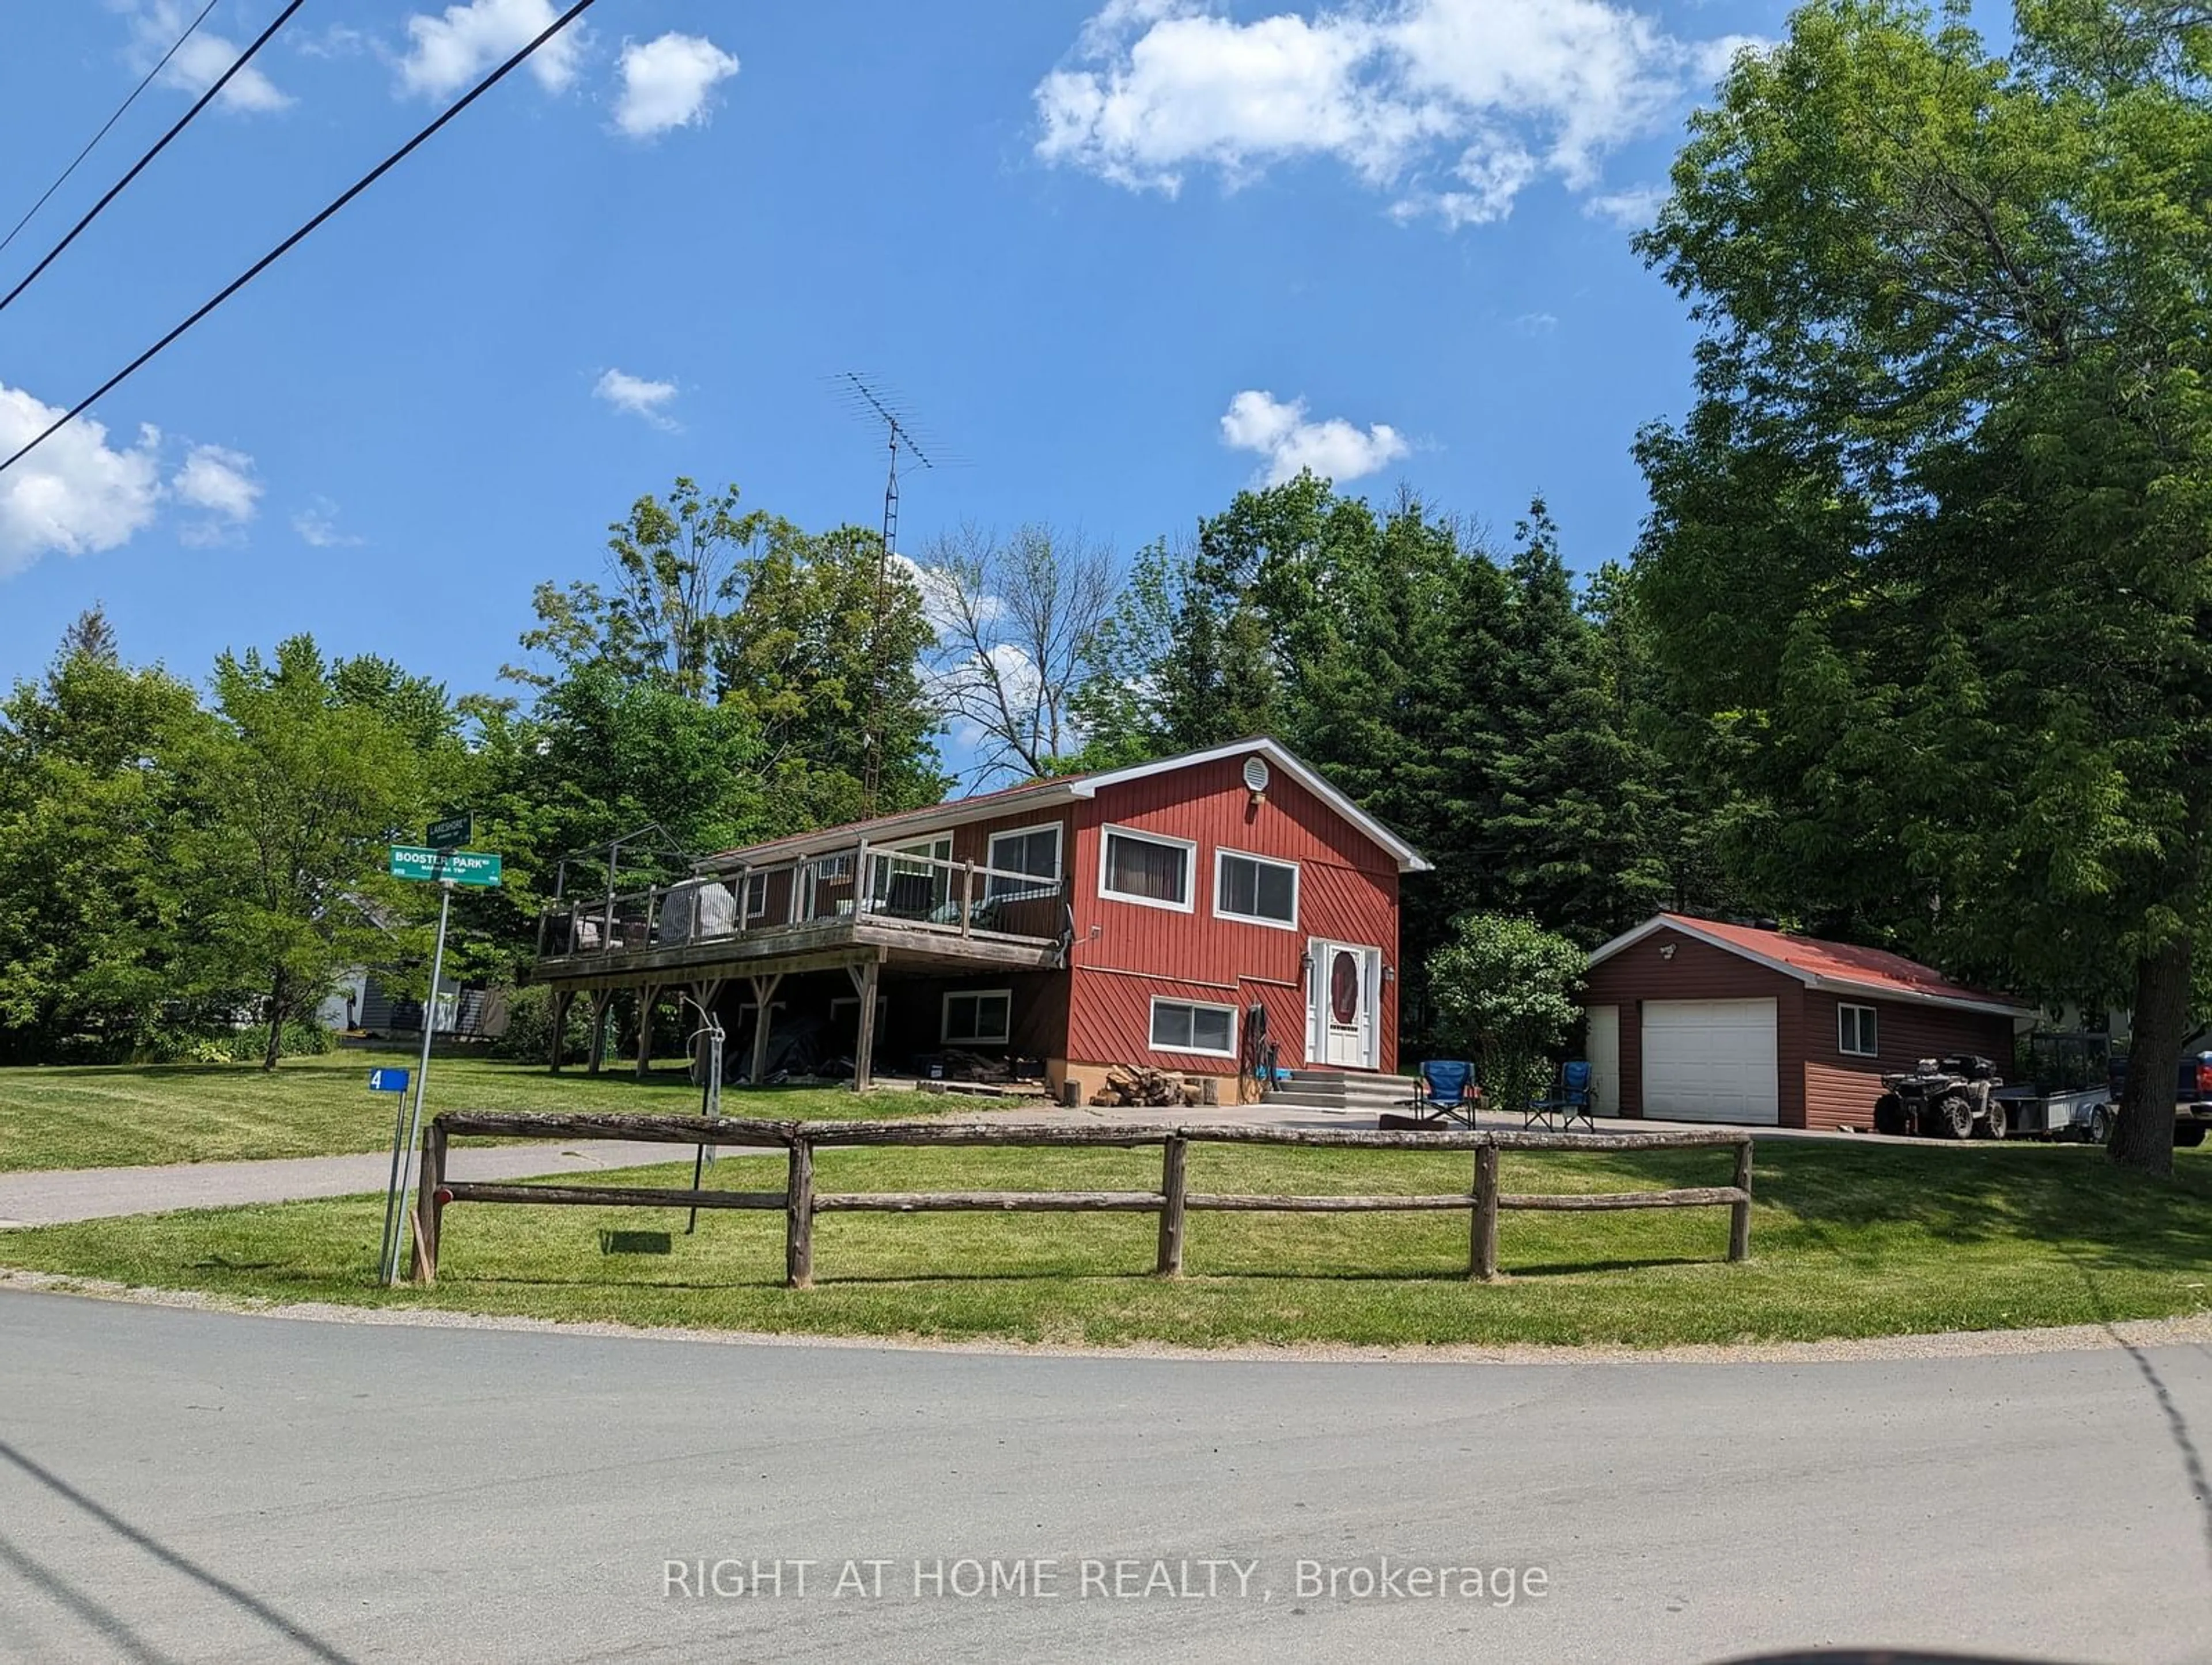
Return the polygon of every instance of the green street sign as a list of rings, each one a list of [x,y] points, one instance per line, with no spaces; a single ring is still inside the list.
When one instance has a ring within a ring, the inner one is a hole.
[[[426,845],[441,851],[456,851],[469,842],[473,835],[473,820],[471,812],[465,811],[429,823],[426,830],[424,842]]]
[[[392,877],[420,881],[450,880],[459,884],[480,887],[497,887],[501,882],[501,856],[493,853],[439,850],[428,848],[394,845],[391,849],[390,873]]]

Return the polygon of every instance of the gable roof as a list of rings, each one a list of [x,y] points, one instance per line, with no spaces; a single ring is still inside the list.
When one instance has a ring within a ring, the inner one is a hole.
[[[1270,738],[1256,737],[1142,764],[1048,779],[946,801],[932,806],[848,823],[720,853],[693,864],[697,870],[726,869],[734,865],[803,858],[842,848],[860,839],[919,835],[971,822],[1091,799],[1103,788],[1231,758],[1257,756],[1298,782],[1394,859],[1401,872],[1429,872],[1432,866],[1411,846],[1327,781],[1319,772]]]
[[[1601,946],[1589,957],[1592,968],[1662,930],[1671,929],[1790,977],[1808,987],[2009,1017],[2033,1017],[2037,1009],[2009,995],[1957,982],[1923,963],[1887,951],[1751,927],[1663,913]]]

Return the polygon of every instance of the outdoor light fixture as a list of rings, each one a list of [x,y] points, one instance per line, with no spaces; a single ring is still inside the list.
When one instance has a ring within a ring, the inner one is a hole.
[[[1674,956],[1676,950],[1676,945],[1670,943],[1662,946],[1660,950],[1660,956],[1663,961],[1671,961]]]

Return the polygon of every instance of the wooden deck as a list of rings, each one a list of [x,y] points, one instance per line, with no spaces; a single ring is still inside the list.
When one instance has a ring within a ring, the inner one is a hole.
[[[630,948],[619,945],[540,958],[534,965],[529,980],[567,991],[635,987],[645,983],[691,982],[733,976],[767,976],[875,963],[905,969],[954,973],[978,969],[1051,969],[1062,964],[1062,948],[1059,941],[975,930],[965,936],[933,926],[874,916],[838,918],[763,927],[679,943]]]

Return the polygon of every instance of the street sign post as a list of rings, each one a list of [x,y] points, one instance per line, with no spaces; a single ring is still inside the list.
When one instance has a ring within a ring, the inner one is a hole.
[[[401,1250],[407,1235],[405,1195],[411,1182],[413,1151],[420,1132],[452,896],[454,886],[496,887],[501,883],[501,862],[499,854],[438,847],[448,835],[455,845],[466,841],[472,829],[472,818],[464,814],[432,823],[427,833],[430,847],[392,846],[389,872],[394,878],[439,883],[442,893],[430,983],[422,1006],[421,1055],[415,1079],[411,1116],[407,1113],[404,1097],[397,1118],[379,1273],[387,1285],[398,1282]],[[404,1092],[405,1072],[377,1072],[400,1075],[399,1091]]]
[[[473,887],[498,887],[502,881],[502,862],[499,854],[441,849],[427,847],[396,845],[391,847],[389,871],[392,877],[418,881],[446,881]]]
[[[369,1074],[369,1087],[372,1091],[404,1094],[409,1085],[410,1073],[406,1069],[386,1067],[373,1068]]]
[[[430,823],[425,831],[424,842],[439,851],[454,851],[467,844],[474,834],[472,812],[463,811]]]

